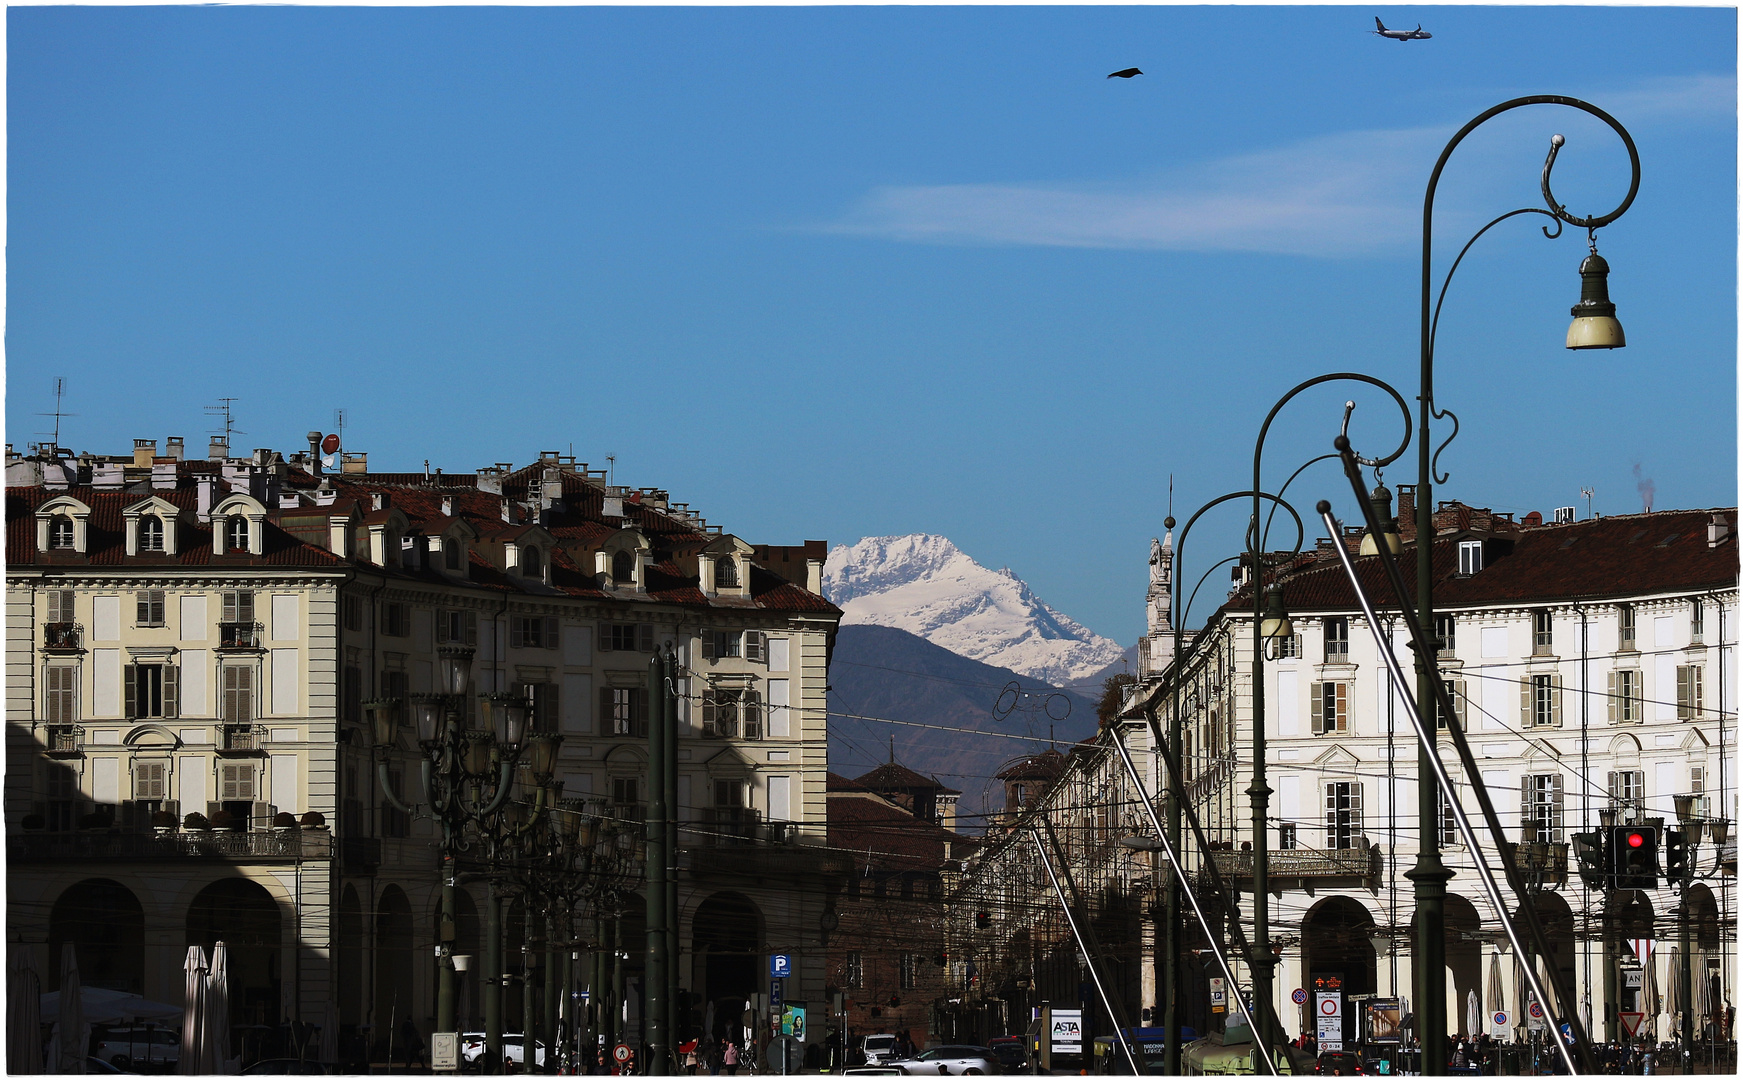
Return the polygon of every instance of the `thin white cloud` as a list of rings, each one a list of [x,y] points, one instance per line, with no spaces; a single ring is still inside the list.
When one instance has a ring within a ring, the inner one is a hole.
[[[1417,218],[1426,170],[1453,129],[1449,127],[1360,131],[1321,136],[1290,145],[1177,168],[1125,182],[999,183],[883,187],[871,191],[826,231],[910,242],[1158,250],[1255,252],[1330,257],[1359,256],[1413,245],[1415,232],[1398,224]],[[1606,109],[1626,123],[1675,117],[1704,118],[1736,116],[1737,81],[1731,76],[1690,76],[1650,80],[1630,90],[1602,95]],[[1533,132],[1528,155],[1540,163],[1542,150]],[[1471,147],[1463,157],[1497,152]]]

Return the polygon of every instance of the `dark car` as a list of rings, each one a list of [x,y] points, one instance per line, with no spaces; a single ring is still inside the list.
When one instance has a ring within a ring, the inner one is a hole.
[[[1316,1075],[1364,1075],[1365,1071],[1360,1056],[1352,1052],[1342,1051],[1327,1051],[1319,1055],[1315,1068]]]
[[[1024,1039],[1020,1036],[1001,1036],[990,1039],[988,1045],[1002,1068],[1007,1072],[1015,1072],[1023,1070],[1027,1064],[1027,1052]]]

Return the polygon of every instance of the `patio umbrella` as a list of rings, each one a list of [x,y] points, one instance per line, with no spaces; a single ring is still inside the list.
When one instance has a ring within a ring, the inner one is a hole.
[[[1651,1033],[1656,1033],[1656,1017],[1660,1009],[1661,997],[1658,984],[1656,957],[1649,956],[1644,965],[1643,982],[1640,998],[1639,1010],[1644,1014],[1643,1023]]]
[[[1466,1035],[1473,1037],[1483,1030],[1481,1019],[1481,1009],[1476,990],[1472,989],[1467,992],[1466,1013]]]
[[[1682,964],[1679,947],[1673,947],[1669,956],[1669,965],[1667,969],[1668,983],[1668,990],[1665,995],[1664,1012],[1678,1018],[1672,1022],[1680,1027],[1680,1019],[1679,1015],[1688,1004],[1683,1000],[1682,991],[1681,968]]]
[[[217,941],[213,948],[207,976],[205,1010],[202,1020],[207,1027],[203,1038],[202,1055],[211,1072],[223,1072],[230,1057],[227,947],[223,941]]]
[[[1487,1007],[1490,1012],[1505,1010],[1506,1000],[1504,992],[1499,952],[1491,955],[1491,964],[1485,993],[1487,1001]]]
[[[1513,954],[1513,974],[1516,1002],[1516,1009],[1512,1020],[1516,1029],[1524,1029],[1528,1021],[1529,985],[1526,978],[1525,970],[1517,949]]]
[[[60,1058],[58,1071],[62,1073],[84,1073],[89,1039],[81,1005],[80,980],[75,944],[69,941],[63,944],[61,968],[62,972],[60,992],[59,1039]]]
[[[330,1000],[325,1004],[320,1027],[319,1052],[319,1060],[324,1063],[337,1063],[339,1058],[338,1041],[339,1017],[336,1003]]]
[[[43,1071],[40,1005],[40,981],[29,960],[29,947],[14,944],[8,972],[7,1072],[17,1074],[35,1074]]]
[[[184,1001],[181,1043],[178,1060],[178,1072],[187,1075],[199,1075],[203,1072],[201,1059],[206,976],[208,967],[203,948],[190,944],[184,965],[185,975]]]

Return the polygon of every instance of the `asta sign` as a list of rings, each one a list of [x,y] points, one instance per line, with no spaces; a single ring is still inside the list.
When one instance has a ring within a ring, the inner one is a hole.
[[[1081,1010],[1052,1009],[1049,1037],[1052,1054],[1081,1054],[1083,1050],[1083,1038]]]

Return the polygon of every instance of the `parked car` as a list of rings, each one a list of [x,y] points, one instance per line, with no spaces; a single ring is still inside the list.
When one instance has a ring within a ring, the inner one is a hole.
[[[1315,1073],[1321,1075],[1364,1075],[1365,1071],[1361,1055],[1348,1051],[1328,1051],[1320,1054],[1315,1066]]]
[[[989,1047],[1005,1073],[1015,1073],[1025,1071],[1028,1063],[1025,1039],[1021,1036],[998,1036],[989,1040]]]
[[[96,1057],[88,1056],[86,1060],[85,1069],[85,1074],[113,1075],[123,1074],[123,1071],[112,1064]]]
[[[101,1032],[93,1055],[123,1071],[172,1072],[179,1061],[179,1036],[175,1031],[155,1026],[113,1027]]]
[[[861,1049],[867,1065],[879,1065],[888,1062],[893,1055],[896,1038],[895,1034],[879,1033],[864,1036],[861,1043]]]
[[[965,1045],[945,1045],[932,1048],[906,1059],[899,1059],[891,1062],[906,1075],[999,1075],[1002,1070],[993,1051],[989,1047]]]
[[[485,1052],[485,1032],[465,1032],[460,1036],[460,1049],[462,1060],[465,1064],[476,1064]],[[504,1033],[503,1038],[503,1054],[506,1061],[518,1065],[524,1065],[525,1054],[522,1035],[518,1033]],[[539,1041],[535,1046],[535,1065],[543,1066],[545,1057],[545,1044]]]

